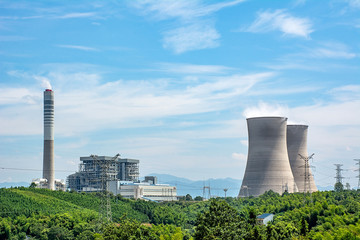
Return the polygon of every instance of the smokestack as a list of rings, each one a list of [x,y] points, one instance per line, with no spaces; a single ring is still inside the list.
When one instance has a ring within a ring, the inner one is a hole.
[[[256,117],[256,118],[247,118],[249,143],[248,150],[248,156],[246,168],[241,188],[239,193],[239,197],[258,196],[270,190],[281,194],[286,191],[290,193],[298,191],[297,189],[291,169],[288,156],[286,141],[286,134],[287,118],[283,117]]]
[[[44,92],[44,142],[43,165],[43,178],[47,179],[48,184],[48,188],[55,191],[54,168],[54,92],[50,89],[46,89]]]
[[[318,191],[314,181],[310,168],[307,169],[307,175],[308,177],[305,182],[305,161],[298,155],[300,154],[304,157],[308,157],[307,146],[307,139],[308,125],[287,125],[287,142],[288,154],[290,163],[292,170],[293,175],[298,188],[299,192],[311,192]]]

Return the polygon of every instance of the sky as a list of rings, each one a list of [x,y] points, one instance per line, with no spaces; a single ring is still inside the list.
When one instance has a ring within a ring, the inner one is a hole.
[[[287,116],[289,124],[309,124],[308,141],[308,152],[316,154],[311,162],[316,185],[326,186],[335,184],[335,164],[343,164],[343,182],[349,182],[352,187],[357,187],[356,159],[360,159],[360,0],[309,1],[305,0],[284,1],[238,0],[216,1],[189,0],[179,1],[162,0],[124,1],[42,1],[0,0],[0,182],[30,181],[41,176],[43,147],[43,90],[52,88],[55,95],[55,178],[62,179],[77,170],[80,156],[99,155],[113,156],[119,152],[123,158],[140,159],[140,176],[152,173],[164,173],[196,180],[229,177],[242,180],[246,164],[248,147],[246,118],[264,116]],[[8,168],[20,168],[25,170],[13,170]]]

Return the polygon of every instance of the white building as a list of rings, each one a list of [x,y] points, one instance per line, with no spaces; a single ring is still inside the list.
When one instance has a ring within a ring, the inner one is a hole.
[[[109,190],[116,195],[119,194],[125,198],[142,199],[152,201],[177,201],[176,186],[171,186],[167,184],[152,184],[149,182],[136,183],[127,181],[110,181],[109,184]]]
[[[32,182],[36,184],[36,188],[49,188],[48,184],[48,180],[44,178],[36,178],[38,179],[33,179]],[[65,191],[66,189],[66,185],[64,181],[65,180],[55,179],[54,178],[55,184],[55,190],[60,190]]]

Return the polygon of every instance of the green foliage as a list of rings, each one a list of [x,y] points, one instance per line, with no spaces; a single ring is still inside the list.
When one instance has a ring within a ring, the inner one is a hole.
[[[101,193],[84,193],[53,191],[43,189],[18,187],[10,189],[0,189],[0,239],[94,239],[189,239],[193,236],[198,239],[360,239],[360,191],[347,191],[316,192],[312,194],[279,194],[269,191],[259,197],[215,199],[208,201],[187,201],[156,203],[137,200],[124,199],[120,196],[111,196],[111,202],[114,223],[100,226],[98,220],[98,212]],[[271,213],[275,214],[274,220],[266,226],[256,224],[256,216],[264,213]]]
[[[199,215],[196,226],[195,239],[240,239],[246,235],[245,229],[247,229],[246,224],[247,224],[241,217],[238,212],[227,203],[223,201],[212,200],[210,205],[209,210],[204,213]]]
[[[339,182],[334,185],[334,190],[337,192],[343,191],[344,189],[344,187],[342,183]]]

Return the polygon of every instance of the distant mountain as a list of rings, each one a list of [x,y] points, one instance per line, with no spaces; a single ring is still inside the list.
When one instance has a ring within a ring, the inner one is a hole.
[[[158,180],[158,183],[163,184],[169,184],[177,187],[177,195],[181,196],[185,196],[186,194],[190,194],[193,198],[197,196],[203,196],[204,192],[204,186],[210,187],[210,192],[211,196],[215,196],[224,197],[224,189],[228,189],[226,195],[230,197],[237,197],[241,186],[242,181],[237,179],[230,178],[218,179],[213,179],[213,178],[202,181],[195,181],[184,178],[177,177],[172,175],[152,173],[151,176],[157,176]],[[209,189],[207,187],[205,190],[205,197],[208,197],[208,193]]]
[[[30,186],[30,183],[26,182],[2,182],[4,183],[0,183],[0,188],[4,188],[19,187],[21,186],[28,187]]]
[[[231,178],[215,179],[211,178],[203,181],[195,181],[167,174],[161,174],[153,173],[147,175],[152,176],[157,176],[158,180],[158,183],[163,184],[169,184],[177,187],[177,195],[181,196],[185,196],[186,194],[190,194],[193,198],[197,196],[203,196],[204,186],[210,186],[210,192],[212,196],[224,197],[224,189],[228,189],[226,195],[230,197],[237,197],[242,183],[242,180],[235,179]],[[330,191],[335,188],[332,186],[317,186],[319,191]],[[208,196],[208,190],[206,187],[205,195]]]

